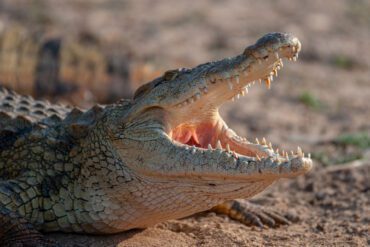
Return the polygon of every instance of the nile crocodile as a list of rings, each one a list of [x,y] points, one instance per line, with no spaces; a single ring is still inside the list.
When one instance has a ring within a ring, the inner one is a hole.
[[[263,214],[251,219],[249,214],[240,212],[247,208],[239,198],[249,198],[260,192],[280,178],[291,178],[304,174],[312,168],[312,160],[304,155],[301,149],[291,153],[274,151],[264,138],[251,142],[232,131],[220,116],[218,110],[223,103],[248,93],[248,88],[262,79],[270,87],[273,77],[283,65],[282,59],[296,60],[301,47],[299,40],[291,34],[271,33],[264,36],[237,56],[199,65],[191,69],[181,69],[171,70],[139,88],[131,100],[122,100],[110,105],[94,107],[85,111],[35,100],[30,97],[24,97],[4,88],[0,92],[0,178],[0,242],[7,243],[14,241],[27,244],[33,241],[47,242],[38,231],[54,231],[108,234],[135,228],[143,228],[170,219],[180,218],[213,208],[245,223],[257,223],[284,220],[273,214]]]

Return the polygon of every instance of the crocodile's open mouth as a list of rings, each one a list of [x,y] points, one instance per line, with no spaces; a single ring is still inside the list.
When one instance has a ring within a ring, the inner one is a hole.
[[[248,47],[243,54],[246,58],[231,68],[217,73],[210,73],[205,76],[206,86],[202,85],[198,92],[190,98],[174,106],[180,111],[185,108],[191,108],[192,115],[201,115],[201,117],[179,124],[168,133],[174,142],[185,144],[185,148],[191,150],[214,149],[218,149],[236,156],[242,155],[254,158],[258,160],[264,157],[273,157],[276,159],[288,160],[294,157],[300,157],[304,158],[304,154],[299,147],[294,151],[286,152],[282,150],[274,150],[271,143],[267,142],[265,138],[252,142],[243,137],[239,136],[227,126],[218,113],[218,107],[224,102],[228,100],[235,100],[247,94],[250,87],[264,83],[269,89],[274,77],[283,66],[282,57],[292,61],[296,61],[300,50],[300,44],[297,39],[295,43],[277,47],[273,50],[263,51],[259,53],[248,54]],[[208,111],[208,115],[198,113]],[[220,104],[212,104],[212,102],[220,102]]]

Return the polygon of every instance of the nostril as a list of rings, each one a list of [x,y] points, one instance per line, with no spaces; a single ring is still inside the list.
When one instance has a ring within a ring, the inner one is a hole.
[[[265,60],[269,59],[268,58],[268,55],[267,55],[262,58]]]

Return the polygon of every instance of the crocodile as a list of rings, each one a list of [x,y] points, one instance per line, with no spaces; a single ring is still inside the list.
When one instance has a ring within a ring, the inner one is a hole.
[[[237,56],[199,65],[191,69],[185,68],[171,70],[137,89],[131,100],[120,100],[110,105],[97,105],[88,110],[53,104],[18,94],[2,87],[0,95],[0,242],[4,245],[15,242],[24,244],[35,243],[50,244],[40,232],[58,231],[97,234],[110,234],[136,228],[144,228],[171,219],[177,219],[207,210],[225,213],[244,223],[284,222],[284,218],[272,213],[262,213],[254,217],[245,210],[249,208],[244,200],[257,194],[281,178],[293,178],[306,173],[312,168],[312,159],[298,147],[295,152],[276,151],[264,138],[253,142],[236,134],[219,115],[218,109],[224,103],[247,94],[250,87],[263,80],[269,89],[274,77],[283,66],[283,59],[296,60],[301,49],[301,42],[293,34],[279,33],[270,33],[263,36]]]

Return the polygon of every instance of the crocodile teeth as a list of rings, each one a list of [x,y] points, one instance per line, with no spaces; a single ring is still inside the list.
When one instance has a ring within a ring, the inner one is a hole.
[[[271,82],[270,77],[268,77],[265,79],[265,83],[268,89],[272,88],[271,87]]]
[[[302,157],[303,155],[302,149],[298,146],[297,148],[297,152],[298,156]]]
[[[257,155],[256,154],[256,159],[259,161],[261,161],[261,158]]]
[[[239,93],[243,96],[245,96],[245,91],[243,90]]]
[[[226,148],[227,152],[230,152],[230,148],[229,144],[226,144]]]
[[[274,54],[276,59],[280,59],[279,58],[278,52],[275,52]]]
[[[222,146],[220,140],[218,140],[216,146],[217,149],[222,149]]]
[[[292,61],[297,61],[297,57],[295,56],[294,55],[292,59],[294,60]]]
[[[240,98],[240,94],[238,93],[236,96],[237,100],[238,99]]]
[[[236,77],[235,75],[236,83],[239,84],[240,82],[238,74]]]
[[[211,144],[208,144],[208,149],[211,150],[213,149]]]
[[[258,144],[259,146],[260,143],[257,137],[255,140],[257,145]]]
[[[264,136],[262,139],[262,143],[263,145],[267,145],[267,142]]]

